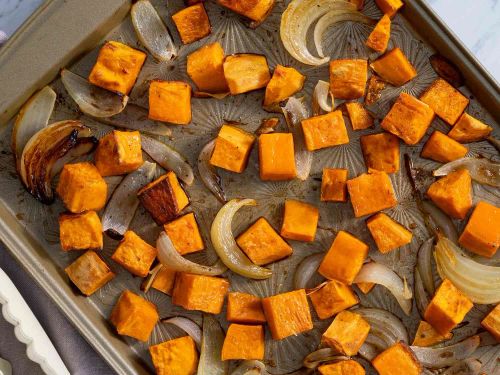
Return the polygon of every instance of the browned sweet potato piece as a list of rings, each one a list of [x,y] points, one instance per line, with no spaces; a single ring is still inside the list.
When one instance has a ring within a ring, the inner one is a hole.
[[[172,19],[178,30],[183,44],[189,44],[205,37],[210,34],[211,30],[210,22],[208,16],[202,3],[197,3],[197,4],[187,7],[172,15]]]
[[[373,73],[368,81],[367,90],[365,98],[365,105],[371,105],[375,103],[380,99],[382,91],[386,85],[384,81],[381,78],[374,74]]]
[[[255,22],[261,23],[268,15],[272,9],[275,3],[275,0],[217,0],[217,3]]]

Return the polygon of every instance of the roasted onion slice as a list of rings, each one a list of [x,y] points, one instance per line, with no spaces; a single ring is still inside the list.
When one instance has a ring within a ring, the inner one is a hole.
[[[170,324],[174,325],[182,330],[188,334],[194,341],[199,349],[201,345],[202,339],[202,331],[200,327],[193,321],[187,318],[183,317],[171,317],[173,318],[162,319],[160,323]]]
[[[197,163],[198,169],[202,182],[219,201],[224,204],[227,202],[227,199],[221,183],[221,179],[217,172],[216,168],[210,164],[210,159],[214,149],[215,145],[215,138],[208,143],[204,146],[199,155]]]
[[[217,320],[212,316],[205,314],[203,317],[203,328],[202,326],[203,333],[201,342],[200,359],[197,372],[198,375],[226,375],[228,371],[228,361],[221,361],[221,352],[225,337],[222,328]]]
[[[334,98],[330,91],[330,86],[329,82],[324,81],[319,79],[314,89],[312,101],[312,108],[313,116],[321,115],[321,110],[328,112],[332,111],[334,103]],[[330,96],[332,104],[327,103]]]
[[[460,169],[467,169],[469,172],[472,179],[481,184],[489,185],[495,187],[500,187],[500,164],[496,163],[484,158],[479,158],[465,157],[445,164],[433,172],[434,176],[444,176]]]
[[[402,341],[408,345],[409,339],[407,331],[400,319],[388,311],[376,308],[360,308],[353,311],[363,316],[364,319],[369,323],[371,328],[369,335],[377,337],[380,340],[374,340],[371,338],[367,339],[368,343],[373,345],[380,350],[384,350],[391,346],[399,341]]]
[[[444,347],[436,348],[432,348],[413,346],[411,348],[415,355],[423,366],[434,369],[438,369],[453,365],[458,361],[468,359],[479,346],[480,342],[479,336],[472,336],[456,344]]]

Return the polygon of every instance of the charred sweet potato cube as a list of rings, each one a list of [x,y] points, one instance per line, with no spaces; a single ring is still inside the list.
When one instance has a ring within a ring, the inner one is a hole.
[[[265,218],[261,217],[236,239],[238,245],[254,264],[263,265],[282,259],[291,255],[293,251],[291,246],[286,243],[274,229]]]
[[[416,98],[403,92],[399,97],[381,123],[381,127],[385,130],[401,138],[406,144],[413,145],[417,144],[425,134],[434,117],[434,112],[429,106]]]
[[[400,162],[399,139],[395,136],[389,133],[377,133],[379,134],[374,134],[363,136],[360,139],[361,146],[366,166],[369,171],[376,170],[388,173],[394,173],[400,170]]]
[[[87,296],[91,295],[109,281],[115,277],[115,275],[104,261],[93,251],[87,251],[87,252],[74,261],[74,262],[64,269],[70,279],[77,287],[81,292]]]
[[[264,311],[272,336],[274,340],[280,340],[290,336],[311,330],[313,326],[306,294],[304,289],[292,291],[265,298],[262,301]]]
[[[187,58],[186,67],[187,73],[196,85],[199,91],[211,92],[213,93],[226,92],[229,90],[224,75],[224,69],[222,65],[224,62],[224,51],[219,42],[216,42],[202,47],[190,54]]]
[[[221,358],[223,361],[230,360],[263,360],[265,347],[263,326],[259,325],[252,325],[230,324],[228,329],[226,335],[222,349]]]
[[[231,95],[236,95],[263,88],[267,85],[271,78],[266,57],[262,55],[252,54],[235,54],[226,57],[223,65],[224,73]]]
[[[261,298],[250,294],[238,292],[232,292],[228,294],[227,311],[227,320],[232,323],[255,324],[262,324],[266,322],[266,319],[263,311]]]
[[[450,339],[454,336],[450,331],[446,335],[442,335],[435,330],[430,324],[422,320],[419,324],[412,346],[429,347]]]
[[[331,280],[325,284],[322,288],[315,290],[309,294],[312,304],[317,314],[320,319],[327,319],[342,311],[347,309],[359,303],[359,301],[355,294],[349,286],[335,280]]]
[[[365,97],[365,104],[368,106],[372,105],[377,102],[380,98],[383,90],[386,86],[386,82],[375,74],[372,74],[368,81],[367,87],[367,91]]]
[[[120,175],[129,173],[139,168],[143,163],[141,144],[141,137],[139,131],[122,131],[114,130],[100,139],[99,143],[94,156],[95,160],[95,164],[100,174],[104,176]]]
[[[118,333],[121,335],[129,336],[141,341],[146,342],[149,338],[155,326],[159,319],[157,308],[153,303],[126,289],[120,296],[112,311],[110,319],[112,324],[116,327]]]
[[[274,70],[273,75],[266,88],[263,104],[265,108],[274,104],[278,104],[282,101],[293,95],[302,89],[306,77],[292,67],[286,67],[278,64]]]
[[[141,277],[145,277],[148,275],[150,268],[156,257],[157,253],[156,248],[150,245],[138,236],[135,232],[128,230],[124,235],[124,237],[118,246],[111,258],[134,275]]]
[[[452,86],[442,78],[437,78],[420,97],[420,100],[430,106],[436,114],[439,117],[450,125],[454,125],[462,114],[470,101],[463,94]]]
[[[359,349],[366,339],[370,330],[370,325],[361,315],[348,311],[341,311],[335,318],[327,330],[322,334],[322,343],[348,356],[352,356],[356,355]]]
[[[389,15],[385,14],[378,22],[375,27],[370,34],[366,42],[366,45],[377,52],[382,53],[386,51],[390,37],[391,27],[391,20]]]
[[[164,266],[163,266],[158,273],[152,282],[151,287],[168,295],[171,295],[175,281],[176,271],[170,269]]]
[[[149,119],[181,125],[186,125],[190,123],[192,118],[191,103],[191,86],[184,82],[178,81],[165,81],[155,80],[150,82],[149,91]]]
[[[468,222],[459,239],[459,244],[471,251],[477,254],[490,258],[495,255],[500,245],[500,208],[497,207],[484,201],[480,201],[476,206],[470,217]]]
[[[362,365],[357,362],[353,360],[344,360],[338,362],[319,366],[318,369],[320,375],[365,375],[365,370]]]
[[[262,22],[268,15],[271,11],[273,6],[274,6],[275,0],[217,0],[217,3],[237,13],[254,21],[258,22]]]
[[[383,213],[379,213],[367,219],[367,226],[380,252],[385,254],[402,246],[409,244],[412,240],[412,233],[403,226]]]
[[[181,217],[164,225],[164,229],[171,240],[175,248],[181,255],[185,255],[191,253],[203,250],[204,249],[204,245],[194,213],[189,213]]]
[[[209,35],[211,31],[211,27],[209,19],[204,7],[203,3],[198,3],[185,8],[172,15],[172,19],[178,31],[183,44],[189,44],[201,39]]]
[[[132,48],[124,44],[114,41],[107,41],[100,50],[97,60],[89,76],[90,83],[108,90],[117,92],[126,95],[128,95],[134,85],[146,58],[146,53]]]
[[[158,225],[162,225],[172,220],[189,204],[189,200],[178,180],[176,175],[172,170],[140,189],[137,194],[139,200],[151,215]]]
[[[410,348],[402,342],[398,342],[381,353],[372,360],[372,365],[377,371],[379,375],[393,375],[397,374],[414,375],[420,375],[422,372],[422,366]]]
[[[462,143],[474,142],[482,140],[489,136],[493,129],[489,126],[480,121],[472,116],[464,112],[457,122],[447,134],[451,138]]]
[[[464,219],[472,205],[472,189],[471,178],[468,171],[465,168],[451,173],[431,184],[427,192],[427,194],[432,201],[441,209],[450,216],[457,219]]]
[[[388,15],[389,17],[393,17],[397,12],[403,5],[403,2],[400,0],[375,0],[376,3],[383,13]]]
[[[347,201],[347,186],[346,184],[348,176],[348,169],[338,169],[324,168],[323,171],[321,189],[321,201],[332,201],[343,202]]]
[[[301,122],[307,149],[310,151],[318,150],[324,148],[349,143],[349,139],[347,131],[341,111],[337,110],[324,115],[321,115],[302,120]]]
[[[457,159],[463,158],[468,153],[468,148],[459,143],[446,135],[436,130],[429,138],[422,149],[421,157],[431,159],[443,163],[447,163]]]
[[[98,170],[93,164],[86,162],[71,164],[65,164],[60,176],[56,191],[63,201],[66,208],[71,212],[76,213],[80,213],[84,211],[93,210],[98,211],[104,207],[106,203],[107,191],[107,184],[100,174]]]
[[[259,138],[259,155],[260,177],[263,180],[290,180],[296,177],[296,171],[293,136],[291,133],[271,133],[269,134],[262,134]]]
[[[183,273],[178,273],[176,278],[172,295],[172,303],[180,306],[187,310],[199,310],[207,313],[218,314],[221,312],[225,297],[228,291],[229,283],[226,279],[208,276]]]
[[[245,170],[252,147],[255,140],[255,136],[235,126],[223,125],[220,130],[216,140],[215,146],[210,161],[212,165],[237,173],[241,173]]]
[[[319,217],[319,212],[318,208],[310,204],[294,200],[285,200],[284,216],[281,231],[281,235],[285,238],[293,240],[309,242],[314,241]]]
[[[87,211],[79,214],[70,214],[60,213],[59,218],[60,244],[64,251],[94,249],[103,249],[103,241],[102,226],[99,217],[95,211]]]
[[[367,174],[363,174],[353,179],[347,181],[347,186],[351,201],[354,211],[355,217],[360,217],[374,213],[395,206],[397,201],[391,181],[388,175],[384,172],[374,171]]]
[[[368,70],[367,61],[363,59],[354,59],[350,60],[346,59],[342,59],[338,60],[334,60],[330,62],[330,90],[334,98],[339,99],[356,99],[364,96]]]
[[[373,289],[376,284],[375,283],[367,282],[358,282],[360,283],[356,283],[357,287],[365,294],[367,294]]]
[[[149,347],[149,351],[157,374],[162,375],[193,375],[196,373],[198,365],[198,355],[195,342],[190,336],[184,336]]]
[[[399,48],[394,48],[371,63],[370,66],[382,79],[395,86],[401,86],[417,76],[417,72],[405,55]]]
[[[486,329],[499,343],[500,341],[500,304],[498,304],[481,322],[482,327]]]
[[[369,248],[366,244],[347,232],[340,230],[320,265],[318,271],[321,275],[330,280],[336,280],[345,284],[351,285],[362,266],[368,254]]]
[[[442,335],[446,335],[448,333],[460,323],[461,323],[465,316],[473,306],[472,301],[453,285],[451,281],[447,279],[445,279],[436,291],[434,296],[425,310],[424,317],[427,322],[432,325],[435,330]]]
[[[346,107],[347,111],[353,130],[359,130],[366,129],[373,126],[374,123],[373,118],[370,114],[361,103],[357,102],[349,102],[351,103],[346,103]]]

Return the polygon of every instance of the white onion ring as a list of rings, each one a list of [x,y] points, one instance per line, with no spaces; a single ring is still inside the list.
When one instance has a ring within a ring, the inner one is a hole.
[[[312,101],[312,107],[313,117],[321,114],[321,110],[328,112],[331,112],[333,109],[334,99],[332,94],[331,94],[329,82],[324,81],[319,79],[314,89]],[[332,103],[331,106],[328,102],[328,97],[332,98],[331,99]]]
[[[161,319],[161,323],[167,324],[171,324],[176,326],[188,334],[195,342],[199,350],[200,349],[202,340],[202,331],[200,327],[196,323],[189,319],[184,317],[175,317],[167,319]]]
[[[467,169],[472,179],[481,184],[489,185],[495,187],[500,187],[500,163],[495,163],[484,158],[479,158],[465,157],[445,164],[433,172],[433,176],[445,176],[452,172],[462,169]]]
[[[307,257],[303,259],[296,269],[294,276],[294,287],[296,290],[301,289],[307,289],[307,284],[311,278],[317,270],[320,264],[324,257],[324,253],[318,253]]]
[[[432,269],[432,253],[434,238],[430,238],[423,243],[418,251],[417,258],[417,266],[421,280],[426,290],[429,295],[434,295],[435,287]]]
[[[349,357],[344,356],[338,351],[334,349],[330,348],[322,348],[311,353],[304,358],[303,362],[303,366],[309,369],[314,369],[318,367],[321,363],[329,361],[337,361],[348,360]]]
[[[225,204],[227,201],[227,199],[221,183],[221,179],[217,172],[216,168],[210,164],[210,159],[214,149],[215,145],[215,139],[213,139],[204,146],[201,151],[199,155],[197,165],[200,176],[203,183],[210,191],[221,203]]]
[[[221,361],[221,353],[225,335],[218,321],[213,317],[207,314],[203,314],[203,334],[201,342],[200,358],[197,373],[197,375],[226,375],[228,370],[228,361]]]
[[[400,319],[388,311],[376,308],[359,308],[352,311],[359,314],[370,324],[371,329],[369,335],[375,336],[381,339],[385,346],[383,347],[378,347],[378,349],[384,350],[389,347],[400,341],[402,341],[407,344],[409,343],[409,339],[407,331]]]
[[[480,343],[480,339],[479,336],[472,336],[456,344],[444,347],[436,348],[432,348],[413,346],[410,347],[421,364],[427,368],[438,369],[449,366],[454,365],[457,361],[464,360],[470,357],[478,347]]]

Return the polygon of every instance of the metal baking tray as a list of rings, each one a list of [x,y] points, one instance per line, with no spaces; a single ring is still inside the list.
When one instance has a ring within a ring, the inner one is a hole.
[[[50,82],[59,97],[52,121],[79,117],[100,135],[111,128],[79,113],[57,78],[58,69],[65,66],[86,77],[95,59],[102,38],[121,41],[140,48],[127,15],[130,4],[127,0],[52,0],[46,2],[0,51],[0,178],[0,238],[24,268],[42,287],[89,342],[119,374],[143,374],[153,372],[146,346],[183,334],[175,328],[160,324],[156,328],[148,344],[117,336],[106,319],[118,296],[125,287],[137,291],[140,282],[109,260],[117,242],[106,238],[103,254],[118,276],[90,298],[83,297],[70,284],[63,270],[78,254],[61,252],[58,242],[57,215],[64,209],[59,202],[47,207],[32,198],[22,187],[17,178],[10,149],[11,118],[26,99],[36,90]],[[387,87],[377,104],[370,109],[381,119],[402,89],[417,96],[437,77],[428,63],[428,57],[437,51],[454,62],[466,77],[467,87],[461,89],[471,100],[467,111],[494,127],[494,136],[499,137],[500,105],[500,87],[423,0],[408,1],[400,14],[395,17],[390,45],[401,47],[419,72],[418,77],[401,88]],[[219,40],[227,53],[252,52],[265,54],[272,69],[277,63],[294,66],[308,76],[303,93],[308,101],[317,79],[328,79],[328,67],[312,68],[298,63],[284,50],[279,37],[280,16],[288,1],[279,2],[268,19],[256,31],[246,28],[240,17],[208,1],[206,5],[213,29],[209,37],[180,49],[178,58],[170,64],[158,64],[149,56],[131,96],[131,102],[147,105],[147,80],[154,78],[189,80],[185,68],[186,56],[203,44]],[[285,197],[293,197],[318,204],[318,178],[324,166],[347,167],[352,177],[365,171],[359,144],[359,136],[380,131],[377,121],[376,128],[355,132],[349,130],[350,144],[316,152],[311,177],[305,184],[296,181],[260,183],[258,176],[258,160],[254,149],[246,173],[239,175],[221,172],[229,198],[246,196],[256,198],[259,204],[256,208],[246,209],[236,217],[233,228],[238,233],[259,216],[266,216],[275,227],[280,226],[281,208]],[[388,212],[399,221],[412,228],[415,237],[413,243],[385,256],[378,254],[361,219],[354,219],[350,203],[320,205],[320,222],[322,227],[348,230],[371,245],[370,257],[389,265],[411,283],[417,248],[429,235],[414,201],[404,168],[391,176],[400,204]],[[164,140],[184,153],[193,167],[203,144],[216,135],[220,125],[226,120],[241,121],[247,130],[253,131],[268,114],[261,109],[262,91],[221,100],[193,99],[193,123],[186,127],[172,127],[172,137]],[[250,281],[227,272],[232,289],[268,296],[291,289],[294,268],[305,256],[327,250],[333,238],[331,231],[319,229],[316,241],[311,244],[293,242],[294,256],[271,265],[275,275],[267,281]],[[319,321],[314,314],[315,330],[279,342],[266,338],[266,358],[271,373],[285,373],[296,369],[305,355],[316,348],[321,334],[331,320]],[[370,27],[346,23],[331,29],[326,36],[325,49],[333,58],[346,57],[375,58],[363,43],[370,31]],[[197,213],[206,241],[210,223],[220,206],[197,179],[188,190],[192,198],[191,209]],[[369,295],[359,295],[363,305],[381,307],[402,318],[412,338],[419,320],[416,310],[407,318],[393,299],[378,286]],[[172,305],[168,296],[152,290],[145,297],[158,305],[161,316],[183,315],[200,322],[200,313],[185,311]],[[153,244],[159,230],[144,210],[139,208],[131,227]],[[182,0],[153,0],[154,4],[172,32],[177,46],[181,43],[169,16],[184,6]],[[457,331],[453,340],[457,341],[476,331],[488,307],[477,305],[467,317],[468,324]],[[438,164],[418,158],[420,148],[401,145],[401,154],[410,153],[419,168],[431,170]],[[499,204],[499,191],[475,185],[474,189],[475,201],[482,199]],[[496,150],[486,142],[470,144],[470,154],[498,158]],[[364,12],[375,19],[382,15],[372,0],[368,0]],[[213,251],[208,250],[191,257],[198,262],[210,262],[214,257]],[[446,131],[448,126],[437,118],[431,128]],[[492,348],[497,351],[486,355],[500,356],[500,348]],[[219,320],[226,327],[225,317],[220,315]]]

